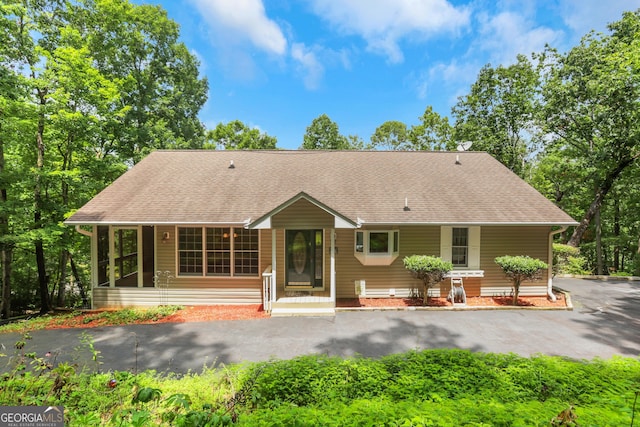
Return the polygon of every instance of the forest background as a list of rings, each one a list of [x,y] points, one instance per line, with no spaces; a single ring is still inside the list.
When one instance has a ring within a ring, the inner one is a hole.
[[[125,0],[33,1],[0,0],[0,249],[1,317],[30,310],[48,311],[52,308],[86,304],[89,270],[89,241],[62,221],[151,151],[159,149],[277,149],[277,138],[236,120],[207,129],[197,116],[207,99],[208,81],[199,74],[200,62],[179,39],[179,27],[160,6],[134,5]],[[627,12],[603,34],[590,33],[566,53],[550,47],[529,56],[520,55],[512,66],[483,66],[467,94],[459,97],[447,118],[428,105],[416,126],[390,120],[381,124],[367,141],[358,135],[341,135],[338,124],[324,113],[313,120],[302,137],[300,149],[359,150],[454,150],[470,142],[474,151],[486,151],[575,218],[579,225],[558,236],[559,241],[579,249],[583,258],[577,269],[598,274],[640,275],[639,239],[640,235],[640,167],[640,11]]]

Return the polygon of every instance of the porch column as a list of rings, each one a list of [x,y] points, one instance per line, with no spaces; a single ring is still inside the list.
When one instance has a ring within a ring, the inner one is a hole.
[[[272,267],[271,290],[271,298],[272,302],[277,301],[276,294],[277,285],[276,282],[276,274],[277,268],[276,264],[277,254],[276,246],[277,236],[276,230],[274,227],[272,230]]]
[[[336,290],[335,267],[335,230],[333,227],[330,231],[330,240],[331,244],[330,257],[330,298],[335,304],[336,300]]]

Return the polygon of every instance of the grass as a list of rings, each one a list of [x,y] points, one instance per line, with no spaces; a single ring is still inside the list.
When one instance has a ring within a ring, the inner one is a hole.
[[[70,326],[80,327],[92,324],[98,324],[102,326],[119,325],[129,324],[152,321],[157,321],[161,319],[172,315],[183,308],[182,306],[174,305],[168,306],[161,306],[146,308],[128,308],[110,311],[88,312],[75,311],[69,312],[56,312],[30,318],[16,320],[1,326],[0,327],[0,333],[4,333],[17,332],[21,333],[57,327]]]

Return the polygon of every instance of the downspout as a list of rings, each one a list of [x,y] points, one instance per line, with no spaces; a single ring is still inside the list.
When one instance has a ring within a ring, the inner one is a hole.
[[[561,226],[561,228],[557,230],[553,230],[549,233],[548,256],[548,275],[547,294],[550,299],[554,302],[556,301],[556,297],[553,293],[553,239],[554,236],[563,232],[567,230],[568,226],[564,225],[566,226]]]
[[[75,228],[76,231],[81,234],[89,237],[93,237],[93,233],[86,230],[82,229],[80,225],[76,225]]]

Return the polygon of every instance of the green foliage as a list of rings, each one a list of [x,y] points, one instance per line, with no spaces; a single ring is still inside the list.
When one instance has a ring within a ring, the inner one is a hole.
[[[438,257],[423,255],[412,255],[404,258],[403,263],[406,269],[411,273],[413,277],[422,281],[424,287],[423,292],[424,304],[427,304],[428,296],[428,290],[443,280],[446,274],[453,269],[453,264]]]
[[[589,274],[589,270],[585,270],[586,258],[580,256],[580,249],[569,245],[564,244],[554,243],[553,248],[554,274],[573,274],[578,275]]]
[[[499,265],[505,274],[513,283],[514,291],[513,300],[513,304],[517,305],[520,286],[523,281],[536,280],[540,278],[542,271],[548,268],[548,265],[541,260],[532,258],[528,256],[502,256],[495,258],[495,263]]]
[[[245,150],[249,149],[253,150],[262,149],[276,149],[277,139],[266,134],[255,128],[250,128],[245,124],[238,120],[234,120],[226,124],[220,123],[212,130],[207,133],[207,138],[215,148],[221,148],[227,150]]]
[[[531,280],[537,277],[540,273],[549,266],[541,260],[532,258],[528,256],[502,256],[495,258],[495,261],[509,278],[518,277],[522,278],[524,280]]]
[[[183,309],[183,306],[175,305],[169,305],[165,306],[157,306],[146,308],[126,308],[118,310],[96,312],[87,314],[79,311],[67,312],[56,312],[43,315],[14,321],[0,326],[0,333],[33,331],[64,324],[77,317],[79,318],[78,322],[86,324],[96,321],[108,325],[121,325],[139,322],[154,321],[170,316],[178,311]]]
[[[127,308],[110,311],[102,311],[84,316],[82,321],[86,324],[95,321],[103,321],[110,325],[121,325],[139,322],[150,321],[155,321],[171,315],[182,309],[183,306],[169,305],[167,306],[157,306],[146,308]]]
[[[340,134],[338,125],[334,122],[325,114],[322,114],[314,119],[311,124],[307,127],[306,132],[303,138],[303,143],[300,149],[309,150],[339,150],[350,149],[349,140],[344,136]]]
[[[533,118],[537,107],[536,102],[539,97],[539,77],[535,68],[525,56],[518,55],[516,64],[494,67],[487,65],[480,70],[477,80],[472,86],[469,94],[459,98],[457,103],[452,109],[452,114],[455,118],[454,133],[456,141],[473,141],[473,149],[489,153],[519,176],[525,176],[525,164],[537,150],[539,131],[538,133]]]
[[[0,405],[63,405],[69,426],[116,425],[226,426],[231,425],[351,426],[370,425],[395,426],[532,426],[565,425],[562,421],[578,418],[580,425],[616,426],[629,424],[637,409],[633,406],[640,386],[640,359],[616,357],[606,360],[579,361],[549,356],[522,357],[512,354],[473,353],[466,350],[429,350],[390,355],[377,360],[359,357],[344,359],[319,355],[302,356],[291,360],[280,360],[217,368],[206,368],[199,374],[190,373],[179,377],[170,374],[117,372],[99,373],[77,372],[74,365],[62,364],[57,366],[28,350],[29,335],[15,344],[17,364],[7,367],[0,383]]]

